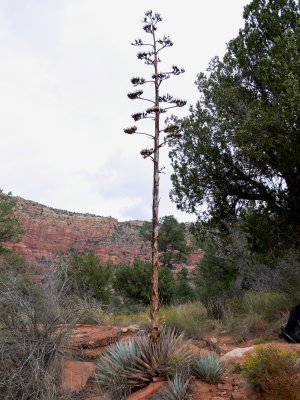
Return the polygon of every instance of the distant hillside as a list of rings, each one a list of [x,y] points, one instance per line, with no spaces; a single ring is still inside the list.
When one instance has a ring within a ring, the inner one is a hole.
[[[20,242],[9,245],[25,257],[29,269],[44,271],[52,263],[60,263],[63,257],[73,251],[82,253],[91,251],[98,255],[101,261],[105,263],[109,260],[115,264],[129,263],[136,257],[146,260],[150,259],[151,252],[150,243],[140,239],[139,231],[144,221],[134,221],[118,222],[116,218],[95,216],[91,214],[83,214],[50,208],[35,202],[17,197],[16,215],[25,230]],[[201,254],[197,252],[190,255],[189,261],[190,267],[201,258]]]

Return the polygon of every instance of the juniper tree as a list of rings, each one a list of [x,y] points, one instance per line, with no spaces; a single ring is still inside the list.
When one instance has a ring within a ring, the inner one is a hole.
[[[157,24],[163,20],[159,13],[154,13],[150,10],[145,13],[142,21],[143,25],[143,29],[150,38],[150,42],[145,42],[141,39],[135,39],[132,45],[144,49],[137,53],[137,58],[142,61],[147,65],[153,68],[150,78],[138,77],[132,77],[131,82],[136,88],[147,84],[154,85],[154,89],[153,98],[148,98],[143,96],[143,90],[139,89],[131,93],[128,93],[128,97],[133,100],[143,100],[151,103],[150,107],[143,111],[131,114],[135,122],[145,119],[150,119],[154,121],[154,135],[147,132],[140,132],[135,125],[125,129],[124,132],[128,134],[140,134],[145,135],[153,140],[153,147],[144,149],[140,152],[144,159],[150,159],[153,163],[153,187],[152,210],[152,236],[151,279],[150,302],[151,336],[153,343],[157,341],[159,334],[158,312],[159,308],[158,279],[158,271],[159,267],[158,258],[159,212],[159,175],[161,171],[159,163],[159,152],[160,148],[173,139],[179,138],[181,135],[177,124],[169,124],[160,129],[160,115],[169,109],[177,107],[183,107],[186,103],[186,101],[174,97],[168,93],[160,95],[160,87],[163,81],[167,80],[173,75],[179,75],[184,72],[184,68],[178,68],[175,64],[167,71],[162,71],[159,69],[160,57],[160,52],[164,49],[174,45],[169,36],[164,35],[161,39],[157,37]]]

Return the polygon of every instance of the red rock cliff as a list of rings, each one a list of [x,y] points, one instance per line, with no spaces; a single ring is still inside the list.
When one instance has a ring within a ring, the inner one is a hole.
[[[50,208],[35,202],[17,198],[16,210],[16,216],[25,230],[25,234],[21,238],[21,242],[10,244],[9,247],[14,249],[24,256],[30,269],[43,269],[53,262],[60,262],[64,256],[72,251],[81,252],[95,252],[100,258],[101,262],[106,263],[109,259],[115,264],[131,262],[136,257],[143,259],[149,259],[150,251],[149,244],[140,239],[139,230],[144,221],[137,221],[119,222],[115,219],[110,217],[103,217],[87,214],[74,213]]]
[[[16,216],[25,230],[25,234],[21,238],[20,242],[8,245],[26,258],[28,269],[43,271],[52,263],[62,262],[63,257],[74,251],[82,253],[91,251],[98,255],[103,264],[110,260],[115,264],[128,263],[132,262],[134,258],[149,260],[151,256],[150,244],[142,240],[139,235],[139,230],[144,221],[137,221],[119,222],[115,218],[69,212],[64,210],[53,209],[32,201],[25,200],[18,197],[16,205]],[[193,253],[190,258],[193,264],[199,260],[200,253]]]

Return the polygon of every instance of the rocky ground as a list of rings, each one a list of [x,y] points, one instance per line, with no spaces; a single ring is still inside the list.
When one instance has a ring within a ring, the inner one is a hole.
[[[139,334],[139,326],[120,328],[110,326],[90,325],[78,324],[70,331],[67,338],[67,344],[64,350],[64,356],[62,378],[62,390],[68,393],[72,393],[72,400],[106,400],[99,391],[93,379],[93,373],[96,369],[96,363],[99,356],[117,341],[126,341],[130,337]],[[212,351],[218,353],[226,368],[221,381],[218,385],[212,385],[196,380],[191,383],[190,400],[258,400],[262,398],[251,390],[238,370],[237,366],[242,362],[246,354],[255,348],[253,341],[238,343],[230,336],[222,335],[218,337],[208,335],[202,340],[195,340],[190,342],[190,349],[195,355],[206,354]],[[128,400],[146,400],[155,394],[166,382],[160,381],[153,383],[147,387],[129,396]],[[287,350],[297,352],[300,359],[300,344],[289,344],[278,340],[277,345]],[[266,342],[263,346],[270,345]]]

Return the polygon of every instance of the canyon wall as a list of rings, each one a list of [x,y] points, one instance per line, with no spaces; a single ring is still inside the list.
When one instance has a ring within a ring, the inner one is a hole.
[[[151,256],[150,243],[142,240],[138,233],[144,221],[134,221],[120,222],[116,219],[111,217],[104,217],[88,214],[83,214],[50,208],[35,202],[17,197],[15,213],[25,231],[19,242],[9,244],[8,247],[12,248],[25,257],[28,269],[43,272],[53,263],[62,263],[65,257],[73,251],[81,253],[92,252],[98,255],[102,263],[110,261],[114,264],[127,264],[132,262],[134,258],[149,260]],[[195,252],[190,255],[190,264],[194,264],[201,258],[201,253]]]

